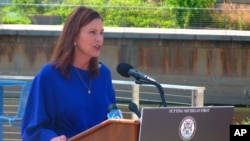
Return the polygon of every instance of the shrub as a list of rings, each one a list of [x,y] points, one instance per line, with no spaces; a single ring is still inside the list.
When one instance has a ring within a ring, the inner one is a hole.
[[[226,9],[222,11],[221,10],[221,14],[220,18],[223,17],[224,17],[225,22],[227,22],[228,26],[228,28],[232,29],[249,30],[250,28],[250,17],[249,12],[250,6],[246,6],[241,4],[223,3],[225,4],[222,4],[221,8]]]
[[[115,0],[90,0],[86,1],[80,0],[64,0],[60,5],[54,4],[49,0],[13,0],[11,6],[4,7],[1,13],[3,23],[14,24],[16,23],[21,24],[30,24],[31,20],[27,17],[33,15],[60,16],[62,24],[64,23],[67,17],[74,8],[76,6],[81,5],[85,5],[93,8],[100,12],[104,20],[104,25],[114,27],[143,27],[166,28],[204,28],[235,29],[246,30],[250,29],[250,23],[248,11],[236,11],[236,9],[245,9],[250,8],[239,5],[236,6],[231,4],[224,3],[221,8],[235,9],[227,11],[225,10],[205,9],[203,8],[214,7],[215,0],[166,0],[162,2],[145,2],[141,0],[131,0],[127,1]]]
[[[27,17],[26,16],[26,15],[23,10],[19,9],[16,9],[16,6],[11,6],[3,8],[2,13],[3,11],[2,20],[4,24],[30,24],[31,22],[31,20]]]
[[[245,125],[250,125],[250,118],[248,117],[246,117],[246,118],[242,120],[240,124]]]

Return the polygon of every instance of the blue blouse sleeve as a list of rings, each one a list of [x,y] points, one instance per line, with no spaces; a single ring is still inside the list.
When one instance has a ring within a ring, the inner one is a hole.
[[[51,121],[53,114],[49,114],[54,112],[54,108],[55,106],[49,104],[53,103],[53,95],[52,95],[49,82],[44,80],[50,80],[48,79],[44,79],[41,73],[35,77],[32,84],[30,91],[30,94],[27,103],[24,116],[23,117],[21,130],[22,140],[25,141],[48,141],[52,138],[58,135],[53,131],[51,126],[52,126],[54,121]]]

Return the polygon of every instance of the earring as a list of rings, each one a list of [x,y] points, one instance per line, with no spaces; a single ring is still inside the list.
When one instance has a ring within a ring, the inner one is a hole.
[[[75,41],[74,44],[75,48],[77,45],[77,43]]]

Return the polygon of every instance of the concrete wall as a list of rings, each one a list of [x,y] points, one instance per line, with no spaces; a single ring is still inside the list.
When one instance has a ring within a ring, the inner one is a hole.
[[[239,104],[250,105],[250,97],[244,93],[250,88],[250,37],[249,39],[250,32],[246,31],[197,30],[191,30],[187,29],[183,30],[173,29],[149,29],[127,28],[105,28],[105,41],[100,60],[110,66],[113,75],[113,79],[126,80],[135,80],[132,78],[122,78],[116,71],[116,66],[121,62],[126,62],[132,65],[138,70],[147,74],[154,78],[161,83],[186,85],[201,86],[206,86],[205,99],[205,104]],[[2,25],[0,28],[0,75],[35,75],[39,70],[49,59],[61,30],[61,26],[44,26],[26,25],[22,26],[14,25]]]

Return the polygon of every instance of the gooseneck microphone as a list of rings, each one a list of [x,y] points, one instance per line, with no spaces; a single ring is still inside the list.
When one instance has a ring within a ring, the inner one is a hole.
[[[120,65],[119,63],[117,67],[117,71],[121,76],[128,77],[132,76],[137,80],[143,80],[151,82],[156,82],[156,80],[143,73],[136,70],[129,64],[125,63],[120,63]]]
[[[124,63],[119,63],[117,67],[117,71],[121,76],[128,77],[132,76],[136,79],[135,83],[138,84],[150,84],[154,85],[158,88],[158,92],[159,91],[163,106],[166,107],[167,107],[167,105],[164,94],[164,91],[162,87],[159,83],[157,83],[155,79],[152,78],[147,75],[140,72],[134,69],[130,64]]]
[[[135,103],[131,102],[128,107],[130,111],[134,112],[137,116],[139,119],[141,117],[141,113],[138,108],[138,107]]]

